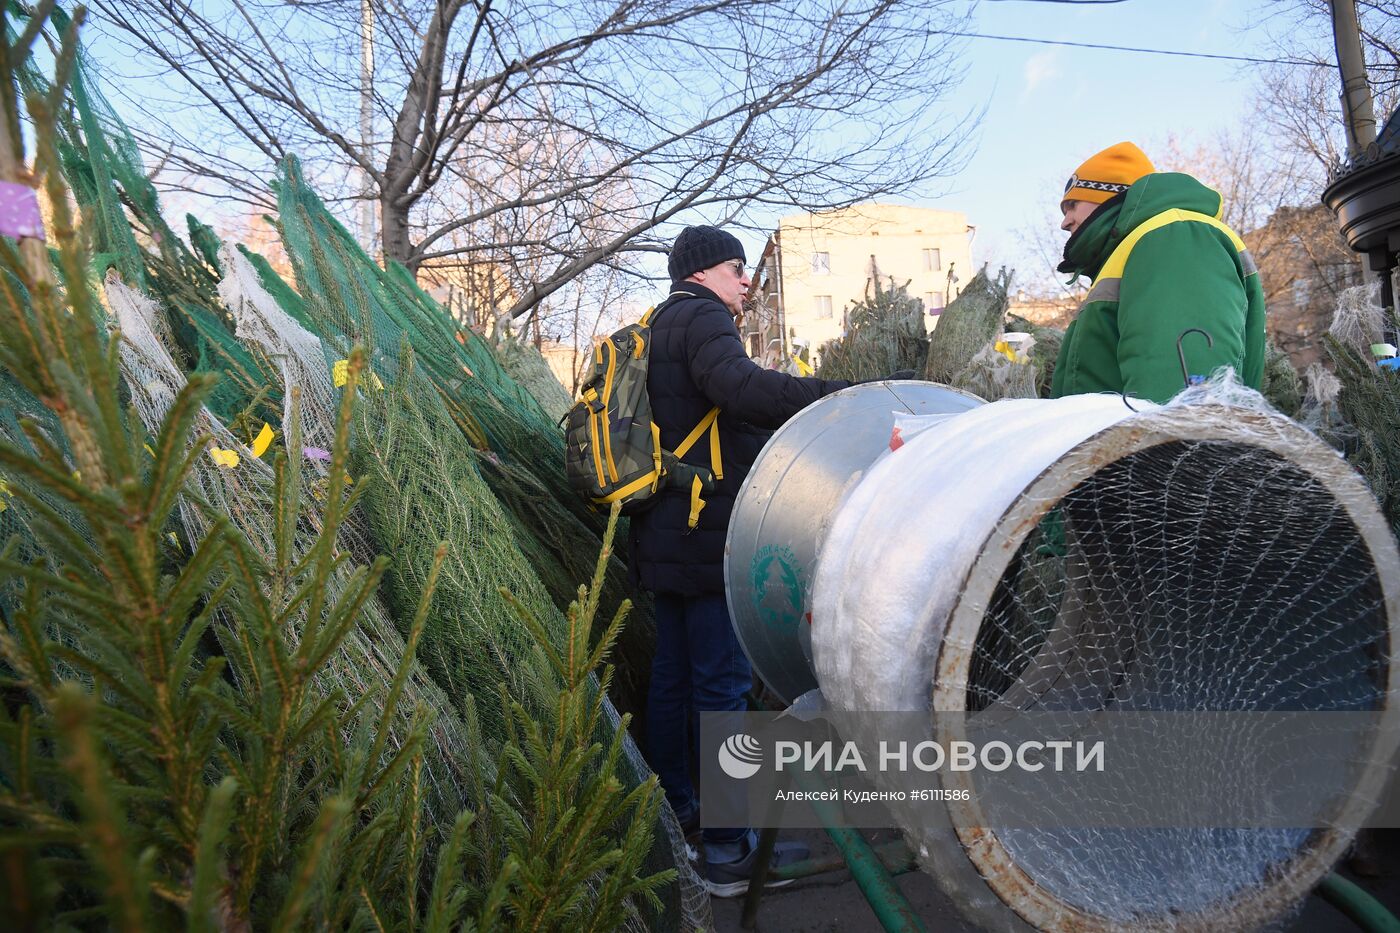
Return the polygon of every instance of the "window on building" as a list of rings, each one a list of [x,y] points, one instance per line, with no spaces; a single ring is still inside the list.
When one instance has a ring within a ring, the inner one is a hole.
[[[939,271],[941,268],[941,253],[939,248],[922,249],[924,269],[926,271]]]
[[[924,302],[925,310],[930,314],[939,314],[944,308],[945,300],[943,291],[932,291],[924,293]]]
[[[830,319],[833,315],[832,296],[828,295],[816,295],[814,301],[814,305],[815,317],[819,319]]]
[[[829,252],[814,252],[811,261],[811,270],[813,274],[822,275],[830,274],[830,259]]]

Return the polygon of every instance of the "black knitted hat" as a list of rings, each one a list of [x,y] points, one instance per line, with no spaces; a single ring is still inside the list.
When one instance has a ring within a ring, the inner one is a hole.
[[[672,282],[681,281],[698,271],[708,269],[725,261],[736,258],[746,262],[745,252],[741,243],[735,236],[712,226],[691,226],[684,229],[677,238],[669,255],[668,268]]]

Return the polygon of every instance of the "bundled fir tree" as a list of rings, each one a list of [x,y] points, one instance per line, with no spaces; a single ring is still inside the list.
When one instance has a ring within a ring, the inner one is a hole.
[[[922,302],[907,293],[908,282],[897,285],[891,276],[883,286],[878,273],[869,278],[865,296],[848,309],[846,335],[823,345],[819,350],[820,362],[818,373],[823,379],[844,379],[856,381],[878,379],[900,370],[922,371],[928,351],[928,339]]]
[[[952,385],[980,352],[991,347],[1002,332],[1009,300],[1010,275],[1005,273],[995,277],[989,276],[984,266],[942,312],[932,335],[923,377],[929,380]]]
[[[1299,376],[1286,353],[1278,348],[1272,341],[1265,339],[1265,363],[1260,391],[1273,407],[1283,414],[1291,418],[1298,417],[1303,402],[1302,391]]]
[[[1005,327],[1009,331],[1027,332],[1033,340],[1029,354],[1029,362],[1036,370],[1036,395],[1041,398],[1049,398],[1053,382],[1054,368],[1057,362],[1065,331],[1051,326],[1038,324],[1014,314],[1008,314]]]
[[[1396,427],[1400,422],[1400,371],[1378,368],[1375,362],[1329,334],[1324,341],[1340,382],[1337,407],[1351,430],[1345,432],[1344,450],[1348,459],[1366,479],[1372,491],[1381,504],[1393,531],[1400,535],[1400,431]],[[1330,440],[1338,433],[1335,427],[1322,435]]]
[[[1011,274],[1005,270],[991,278],[983,267],[942,313],[931,337],[924,378],[967,391],[989,402],[1004,398],[1033,398],[1042,392],[1036,368],[1025,356],[1000,343],[1007,315]]]
[[[605,700],[593,682],[621,628],[625,604],[602,634],[592,631],[607,551],[558,632],[518,607],[548,666],[551,701],[533,718],[503,679],[489,699],[509,728],[505,743],[485,755],[473,700],[460,711],[466,740],[450,762],[451,786],[428,792],[429,731],[458,710],[436,708],[417,663],[448,544],[438,544],[425,568],[417,602],[401,620],[403,651],[380,683],[326,677],[359,644],[388,559],[360,563],[342,533],[368,487],[349,479],[350,443],[370,371],[363,349],[349,350],[324,472],[308,475],[294,406],[265,482],[246,485],[251,500],[222,505],[201,494],[200,471],[238,469],[236,452],[212,444],[228,432],[206,405],[218,390],[216,377],[197,373],[162,398],[162,418],[149,430],[131,400],[166,390],[122,381],[123,336],[109,327],[92,283],[93,244],[77,233],[59,171],[57,123],[65,110],[81,11],[62,30],[54,81],[26,101],[37,150],[32,173],[25,170],[15,74],[53,9],[50,1],[7,37],[0,68],[0,178],[13,185],[45,186],[57,251],[35,236],[0,237],[0,389],[7,405],[0,432],[0,759],[0,925],[5,929],[301,929],[612,928],[637,919],[674,874],[642,870],[661,798],[654,778],[634,784],[622,774],[623,729],[602,728]],[[119,288],[139,288],[140,270],[128,269]]]
[[[1378,283],[1343,290],[1324,344],[1335,370],[1335,381],[1319,370],[1312,373],[1308,411],[1304,413],[1305,423],[1342,450],[1350,463],[1364,476],[1394,529],[1400,535],[1400,430],[1400,371],[1379,365],[1371,345],[1388,342],[1387,335],[1395,333],[1400,324],[1393,310],[1381,305]]]

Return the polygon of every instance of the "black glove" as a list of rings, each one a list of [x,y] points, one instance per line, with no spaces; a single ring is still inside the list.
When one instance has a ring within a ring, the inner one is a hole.
[[[668,486],[689,492],[694,477],[698,476],[701,480],[703,494],[714,493],[715,481],[712,471],[706,468],[685,463],[668,451],[663,451],[663,468]]]
[[[911,380],[918,377],[914,369],[903,369],[895,372],[885,377],[885,381]]]

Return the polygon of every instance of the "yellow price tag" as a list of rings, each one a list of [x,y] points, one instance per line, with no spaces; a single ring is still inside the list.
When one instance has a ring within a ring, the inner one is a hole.
[[[211,447],[209,451],[211,457],[218,466],[227,469],[231,469],[236,467],[240,464],[240,459],[237,453],[231,450],[226,450],[216,447]]]
[[[1029,361],[1025,354],[1019,352],[1006,341],[996,341],[993,349],[1004,356],[1012,362],[1025,363]]]
[[[348,379],[348,360],[342,359],[334,362],[332,369],[332,379],[335,387],[343,387]],[[371,370],[368,375],[368,384],[377,391],[383,389],[383,385],[377,374]]]
[[[261,457],[268,449],[274,439],[275,433],[267,423],[264,423],[259,433],[253,442],[251,448],[255,457]]]

